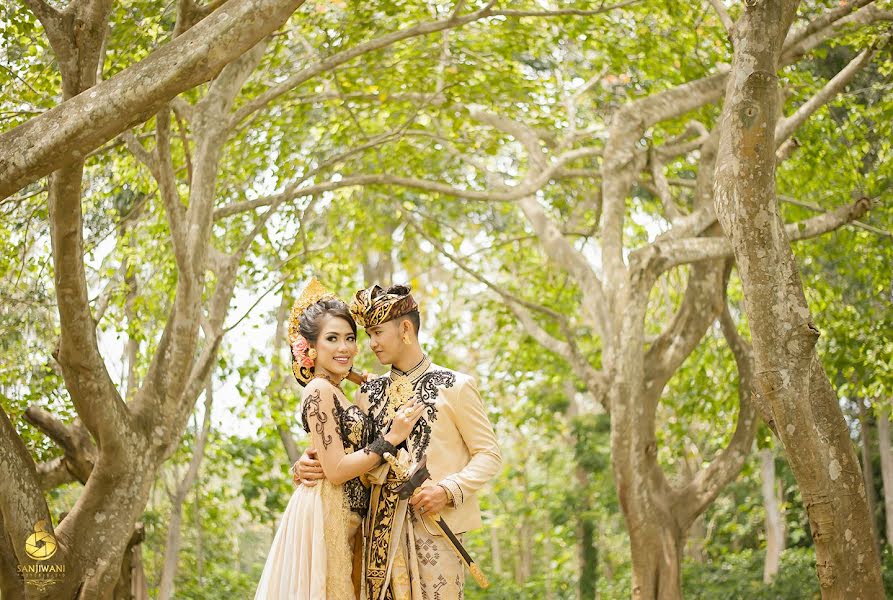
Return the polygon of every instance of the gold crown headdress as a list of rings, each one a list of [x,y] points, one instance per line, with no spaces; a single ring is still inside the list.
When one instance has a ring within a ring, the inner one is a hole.
[[[314,276],[292,306],[288,324],[288,340],[292,355],[292,367],[294,375],[301,385],[306,385],[313,376],[313,367],[303,364],[300,356],[296,356],[295,349],[296,345],[306,346],[306,342],[300,334],[300,319],[305,310],[314,304],[323,300],[337,299],[336,295],[325,288]]]

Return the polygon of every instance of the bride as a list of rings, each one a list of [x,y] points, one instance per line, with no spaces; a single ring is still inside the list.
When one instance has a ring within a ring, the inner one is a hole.
[[[354,555],[361,556],[362,541],[360,523],[368,508],[369,493],[358,476],[380,464],[385,453],[396,455],[395,446],[405,440],[424,410],[424,405],[410,405],[399,414],[388,432],[372,441],[367,416],[360,408],[350,403],[339,385],[349,373],[357,352],[357,328],[346,304],[325,289],[314,278],[294,304],[289,322],[289,339],[293,358],[292,369],[299,383],[304,386],[301,407],[303,427],[310,435],[310,445],[318,449],[325,480],[316,487],[299,486],[291,497],[273,541],[254,600],[357,600],[362,584],[352,577]],[[355,543],[361,552],[354,553]]]

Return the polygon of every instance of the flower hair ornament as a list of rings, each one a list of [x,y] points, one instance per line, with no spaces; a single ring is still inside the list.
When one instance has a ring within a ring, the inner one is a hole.
[[[288,323],[288,340],[292,356],[292,370],[299,384],[305,387],[314,375],[314,366],[317,353],[315,349],[310,347],[308,341],[300,334],[300,324],[304,311],[313,304],[325,300],[337,299],[337,295],[327,290],[314,276],[304,289],[292,307]]]

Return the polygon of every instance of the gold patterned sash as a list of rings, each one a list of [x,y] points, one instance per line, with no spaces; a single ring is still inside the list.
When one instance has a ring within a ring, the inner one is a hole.
[[[383,484],[373,481],[373,486],[367,522],[366,575],[367,596],[369,600],[383,600],[391,597],[388,583],[393,560],[399,548],[398,540],[402,531],[402,525],[406,515],[408,501],[400,501],[396,489],[404,482],[388,468],[385,471]]]

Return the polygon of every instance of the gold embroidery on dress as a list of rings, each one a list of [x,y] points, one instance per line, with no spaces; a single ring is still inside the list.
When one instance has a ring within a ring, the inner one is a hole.
[[[349,535],[351,511],[342,485],[334,485],[326,479],[320,483],[324,517],[324,537],[326,545],[326,598],[332,600],[356,600],[351,577],[353,565]]]

